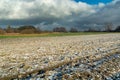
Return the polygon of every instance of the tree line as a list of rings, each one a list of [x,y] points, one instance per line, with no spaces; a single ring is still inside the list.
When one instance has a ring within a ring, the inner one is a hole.
[[[53,28],[53,30],[52,31],[42,30],[38,27],[37,27],[30,25],[21,26],[17,28],[14,28],[9,25],[8,24],[7,28],[4,29],[0,28],[0,34],[11,33],[15,33],[28,34],[40,33],[44,32],[77,32],[79,31],[75,28],[72,28],[68,31],[67,31],[65,27],[57,27]]]
[[[37,27],[30,25],[21,26],[17,28],[14,28],[9,25],[8,24],[7,28],[4,29],[0,28],[0,34],[11,33],[15,33],[28,34],[39,33],[44,32],[79,32],[77,28],[73,27],[72,29],[71,27],[69,31],[64,27],[56,27],[52,29],[54,30],[50,31],[44,31],[42,30],[38,27]],[[112,29],[112,28],[110,24],[106,26],[104,32],[120,32],[120,26],[117,26],[117,28],[113,30]],[[90,28],[85,32],[102,32],[99,30],[95,30],[94,28]]]

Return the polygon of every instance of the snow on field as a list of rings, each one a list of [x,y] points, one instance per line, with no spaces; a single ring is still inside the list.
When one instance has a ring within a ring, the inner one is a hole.
[[[96,59],[102,58],[103,57],[109,54],[109,53],[120,52],[120,34],[116,34],[118,33],[114,34],[109,34],[91,35],[72,36],[54,37],[41,37],[23,38],[16,38],[0,39],[0,77],[1,79],[9,76],[12,78],[11,76],[16,75],[20,78],[23,77],[21,74],[26,74],[35,70],[37,71],[38,70],[53,66],[54,66],[63,62],[64,63],[80,58],[91,56],[90,59],[91,60],[95,58]],[[50,72],[54,74],[57,73],[54,70],[46,72],[47,75]],[[73,62],[72,65],[77,64]],[[108,60],[110,59],[106,59],[104,60]],[[119,68],[120,70],[120,66],[118,66]],[[81,62],[78,63],[81,64]],[[98,64],[96,63],[95,63],[93,64]],[[48,78],[52,76],[47,77]],[[57,69],[59,69],[58,67]],[[99,64],[99,61],[98,62]]]

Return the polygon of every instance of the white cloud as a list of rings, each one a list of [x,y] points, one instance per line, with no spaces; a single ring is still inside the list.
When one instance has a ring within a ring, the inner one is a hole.
[[[88,13],[86,14],[90,13],[89,14],[96,12],[95,11],[92,6],[85,3],[81,2],[78,3],[72,0],[0,0],[0,19],[23,19],[36,18],[40,17],[39,18],[43,17],[42,18],[52,17],[59,18],[63,18],[67,16],[71,16],[73,14],[83,14]]]
[[[86,3],[82,2],[76,2],[73,0],[0,0],[0,25],[9,25],[7,24],[14,25],[25,25],[29,24],[39,26],[43,29],[51,29],[57,26],[62,26],[67,28],[74,27],[78,27],[81,29],[96,26],[100,27],[99,28],[104,25],[105,22],[111,22],[114,24],[120,25],[120,15],[119,17],[120,11],[120,0],[114,0],[111,2],[106,4],[102,3],[100,3],[97,5],[90,5]],[[98,25],[93,25],[96,24]]]
[[[103,3],[99,3],[98,6],[100,8],[104,7],[106,5]]]

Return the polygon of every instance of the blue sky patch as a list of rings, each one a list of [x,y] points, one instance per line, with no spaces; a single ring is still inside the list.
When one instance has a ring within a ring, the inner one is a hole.
[[[113,0],[76,0],[74,1],[79,2],[80,1],[85,2],[89,4],[95,4],[102,3],[106,3],[104,4],[111,2]]]

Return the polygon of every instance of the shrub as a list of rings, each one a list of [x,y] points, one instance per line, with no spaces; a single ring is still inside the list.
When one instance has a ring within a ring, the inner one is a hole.
[[[20,32],[22,34],[30,34],[35,33],[35,30],[33,29],[25,29]]]
[[[22,26],[18,28],[18,31],[23,34],[27,34],[38,33],[39,32],[34,26],[28,25],[26,26]]]
[[[21,26],[17,29],[20,31],[27,29],[35,29],[35,30],[37,29],[33,26],[29,25],[24,25],[26,26]]]

